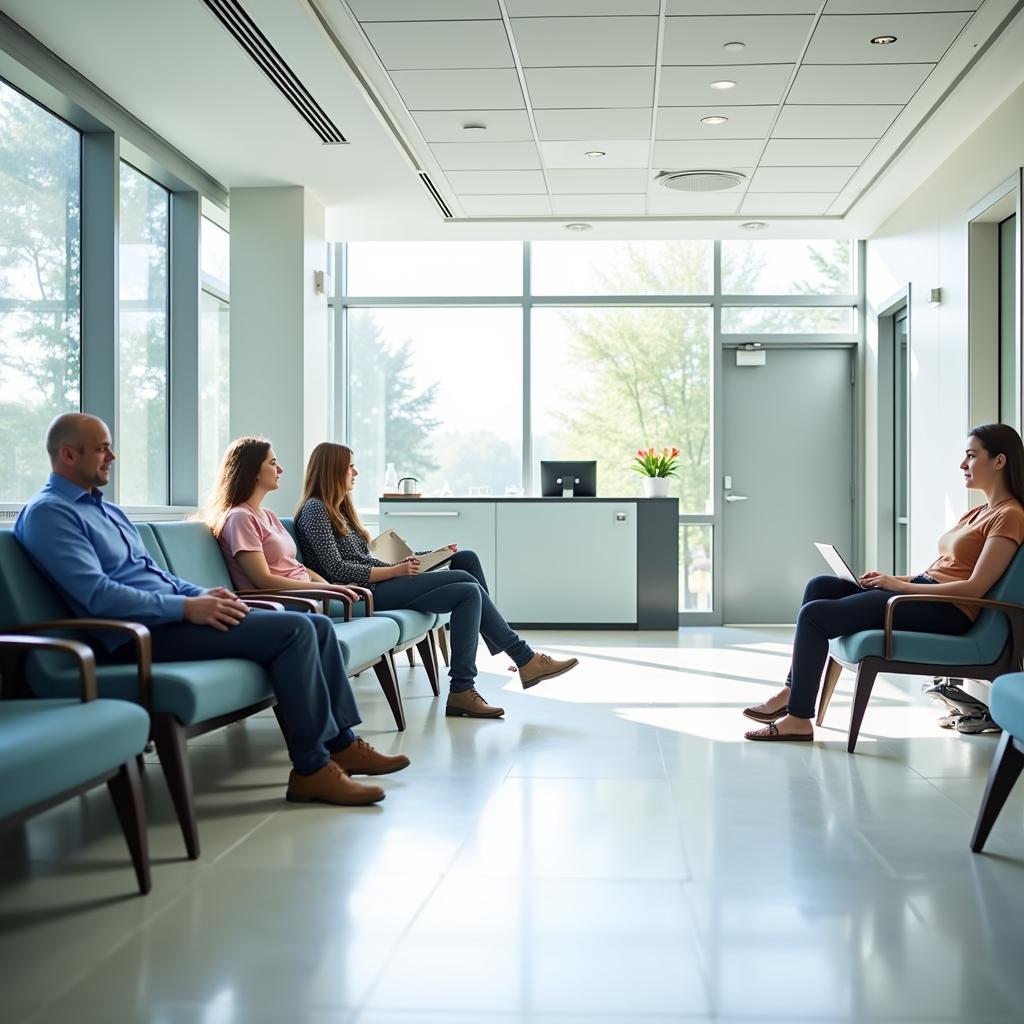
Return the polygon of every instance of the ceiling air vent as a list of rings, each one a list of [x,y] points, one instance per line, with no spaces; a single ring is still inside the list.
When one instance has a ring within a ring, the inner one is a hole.
[[[348,142],[334,123],[312,96],[293,71],[248,15],[237,0],[202,0],[317,135],[323,144],[344,144]]]
[[[446,219],[451,219],[453,215],[443,198],[429,177],[425,172],[420,171],[418,173],[421,180],[439,208],[442,212]]]
[[[740,172],[724,170],[705,170],[665,171],[658,174],[654,180],[664,187],[675,190],[689,192],[709,192],[725,190],[741,184],[746,180],[746,176]]]

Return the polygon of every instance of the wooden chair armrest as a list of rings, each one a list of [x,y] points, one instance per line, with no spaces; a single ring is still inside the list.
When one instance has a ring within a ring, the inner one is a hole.
[[[81,684],[81,698],[84,703],[97,699],[96,665],[94,653],[90,647],[81,641],[33,636],[29,635],[5,633],[0,635],[0,649],[16,650],[25,652],[40,651],[60,652],[70,654],[77,662]]]
[[[887,660],[892,660],[893,648],[893,621],[896,604],[917,601],[975,606],[981,608],[992,608],[1005,613],[1010,620],[1015,632],[1019,631],[1024,637],[1024,605],[983,598],[974,598],[951,595],[919,594],[899,594],[892,597],[887,601],[884,623],[884,655]]]
[[[148,710],[151,704],[152,648],[150,630],[142,624],[124,620],[93,618],[74,618],[33,623],[24,627],[18,627],[8,632],[15,633],[32,633],[53,630],[63,630],[106,631],[127,633],[133,644],[137,669],[140,704]]]
[[[281,611],[285,610],[283,604],[275,601],[249,598],[240,598],[249,608],[276,611]]]
[[[372,591],[369,588],[360,586],[352,586],[349,588],[359,593],[360,593],[367,606],[367,615],[374,615],[374,607]]]
[[[244,590],[236,592],[238,597],[247,603],[252,599],[260,600],[282,606],[277,610],[284,610],[284,606],[290,606],[298,610],[306,612],[316,612],[318,609],[316,601],[307,596],[305,591],[277,591],[269,589],[265,590]]]
[[[274,600],[291,600],[302,599],[307,604],[312,606],[307,610],[316,611],[316,600],[322,601],[322,614],[329,614],[329,605],[332,600],[343,601],[343,596],[336,592],[315,587],[284,590],[262,589],[240,590],[236,592],[239,596],[258,596],[268,597]]]

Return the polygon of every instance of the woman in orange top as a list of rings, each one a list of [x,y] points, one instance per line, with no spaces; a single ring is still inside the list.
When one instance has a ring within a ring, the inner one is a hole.
[[[1003,575],[1024,539],[1024,445],[1017,431],[1005,424],[988,424],[974,428],[968,436],[965,457],[960,465],[966,488],[983,491],[987,502],[973,508],[938,540],[939,557],[921,574],[913,577],[870,572],[860,577],[860,586],[832,576],[817,577],[808,582],[797,621],[791,669],[785,686],[763,704],[743,710],[746,717],[769,725],[744,734],[750,740],[812,740],[816,700],[831,638],[883,627],[886,605],[893,594],[927,593],[969,598],[982,597]],[[897,606],[894,617],[895,629],[956,635],[968,630],[979,613],[975,606],[937,602],[910,602]]]

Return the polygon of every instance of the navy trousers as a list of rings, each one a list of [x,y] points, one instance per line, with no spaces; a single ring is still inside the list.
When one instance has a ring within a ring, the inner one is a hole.
[[[533,651],[508,624],[491,600],[478,556],[471,550],[456,552],[448,569],[435,570],[413,576],[396,577],[374,584],[374,605],[377,610],[411,609],[435,613],[450,612],[451,654],[449,671],[451,692],[462,692],[472,687],[477,674],[476,655],[478,638],[482,637],[491,655],[506,652],[518,667],[524,665],[533,657]]]
[[[788,712],[795,717],[809,719],[814,717],[818,692],[828,653],[829,639],[862,631],[883,628],[886,605],[895,592],[877,589],[863,590],[852,583],[833,576],[819,576],[810,580],[806,586],[797,620],[792,663],[787,683],[790,688]],[[898,605],[894,615],[894,628],[906,631],[959,635],[971,627],[972,621],[952,604],[923,602]],[[917,576],[912,582],[928,584],[937,582],[926,576]]]
[[[332,623],[326,616],[295,612],[252,609],[241,622],[225,631],[185,622],[151,627],[153,662],[174,662],[235,658],[255,661],[266,669],[287,728],[289,753],[296,772],[309,775],[326,765],[330,753],[346,748],[356,738],[351,728],[361,721]],[[124,662],[133,658],[132,644],[123,646],[102,660]]]

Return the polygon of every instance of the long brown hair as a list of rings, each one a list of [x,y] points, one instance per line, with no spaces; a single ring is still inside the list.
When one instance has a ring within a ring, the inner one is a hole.
[[[219,537],[227,514],[233,508],[246,502],[253,494],[260,469],[271,448],[271,442],[266,438],[255,436],[246,436],[237,439],[230,444],[225,453],[220,466],[212,498],[203,516],[215,536]]]
[[[1008,489],[1016,500],[1024,506],[1024,444],[1018,432],[1010,425],[999,423],[992,423],[973,427],[968,436],[975,437],[992,459],[1001,454],[1006,458],[1004,477]]]
[[[300,515],[303,505],[311,498],[316,498],[322,502],[337,532],[344,537],[353,530],[368,542],[370,538],[357,513],[351,494],[345,487],[345,479],[352,460],[353,451],[343,444],[331,442],[322,442],[313,449],[307,463],[302,494],[296,512],[296,519]]]

